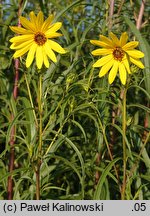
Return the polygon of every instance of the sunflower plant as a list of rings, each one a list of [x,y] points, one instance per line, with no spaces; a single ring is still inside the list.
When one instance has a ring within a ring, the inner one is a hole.
[[[120,39],[114,34],[111,31],[110,35],[110,39],[102,35],[100,35],[100,40],[90,40],[90,42],[94,45],[101,46],[102,48],[97,49],[91,52],[95,56],[103,56],[103,57],[97,60],[93,65],[93,67],[101,67],[99,74],[99,77],[102,77],[109,72],[109,74],[108,78],[109,84],[113,83],[117,75],[117,74],[119,70],[119,75],[121,82],[123,85],[123,87],[121,91],[122,107],[122,136],[123,158],[123,177],[121,191],[121,199],[125,199],[126,182],[127,176],[126,168],[127,168],[126,142],[125,138],[126,136],[126,127],[127,123],[126,114],[126,102],[127,88],[126,86],[124,87],[127,81],[127,74],[131,74],[131,64],[133,64],[137,66],[142,69],[144,68],[144,67],[143,63],[139,60],[140,58],[144,57],[144,53],[136,49],[135,48],[139,45],[139,41],[134,41],[128,42],[128,36],[126,32],[122,33]]]
[[[40,169],[43,162],[43,154],[44,156],[43,147],[43,123],[44,103],[43,98],[44,94],[43,89],[43,74],[41,70],[43,63],[48,69],[50,65],[49,63],[49,59],[56,64],[57,60],[54,50],[58,53],[63,54],[67,51],[59,45],[54,39],[63,35],[57,31],[61,28],[62,24],[63,23],[59,22],[53,23],[54,16],[50,15],[44,22],[44,14],[40,11],[37,16],[35,14],[32,10],[29,15],[29,20],[22,16],[19,17],[21,26],[10,26],[12,31],[18,34],[18,35],[10,39],[11,44],[10,48],[16,51],[13,56],[16,59],[22,56],[27,53],[26,63],[26,67],[29,68],[35,57],[38,71],[37,95],[38,111],[39,112],[35,113],[35,108],[32,97],[29,85],[28,80],[25,73],[25,78],[31,105],[32,105],[34,115],[36,124],[37,132],[37,149],[36,153],[30,152],[30,157],[35,161],[32,165],[34,171],[36,176],[36,199],[40,199]]]

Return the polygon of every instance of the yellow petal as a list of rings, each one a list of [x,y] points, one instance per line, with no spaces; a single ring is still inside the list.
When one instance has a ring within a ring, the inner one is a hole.
[[[134,49],[130,50],[127,50],[126,53],[131,57],[136,58],[140,58],[144,57],[144,53],[138,50]]]
[[[100,37],[101,41],[102,41],[108,45],[109,47],[113,48],[114,47],[111,39],[108,38],[102,35],[100,35]]]
[[[24,47],[23,48],[16,51],[13,56],[15,58],[21,57],[23,55],[30,49],[31,45],[29,44],[28,46]]]
[[[52,49],[57,52],[63,54],[67,53],[66,52],[57,42],[50,40],[47,41],[47,42],[51,48]]]
[[[36,30],[36,26],[24,17],[21,16],[20,19],[20,21],[23,27],[27,29],[32,31],[33,32],[37,31]]]
[[[112,49],[109,49],[103,48],[101,49],[97,49],[91,52],[92,54],[92,55],[96,56],[101,55],[106,55],[112,53]]]
[[[109,84],[112,84],[116,76],[118,71],[119,63],[118,61],[114,61],[114,63],[112,69],[110,71],[108,79],[109,79]]]
[[[143,64],[140,60],[132,58],[133,57],[130,57],[130,61],[137,66],[142,69],[144,69],[144,65]]]
[[[126,83],[127,75],[125,66],[123,65],[125,64],[119,63],[119,73],[121,82],[124,86]]]
[[[26,41],[21,43],[14,43],[9,47],[12,49],[20,49],[24,47],[25,47],[30,44],[31,46],[33,42],[34,44],[34,40],[28,40],[30,41]]]
[[[20,43],[30,40],[34,39],[34,35],[33,34],[30,34],[26,35],[16,36],[10,39],[10,42],[15,43]]]
[[[101,46],[105,48],[111,48],[110,45],[109,45],[106,43],[102,41],[96,40],[90,40],[90,44],[91,43],[94,45]]]
[[[37,27],[40,31],[42,26],[43,25],[44,19],[43,13],[40,11],[37,16],[36,23],[37,23]]]
[[[50,47],[48,42],[47,42],[43,45],[45,52],[48,56],[53,62],[57,62],[57,60],[55,54],[52,50],[51,47]]]
[[[43,46],[37,46],[36,53],[36,62],[38,69],[41,69],[43,62]]]
[[[51,23],[54,18],[54,15],[50,15],[44,22],[42,26],[41,31],[43,32],[47,31],[50,26]]]
[[[28,53],[26,61],[26,66],[27,68],[30,67],[31,63],[32,64],[34,57],[37,47],[37,44],[35,43],[33,43]]]
[[[43,54],[44,64],[48,69],[49,67],[49,63],[45,50],[43,50]]]
[[[123,50],[126,51],[130,49],[132,49],[138,46],[139,42],[137,41],[133,41],[129,42],[122,47]]]
[[[105,75],[107,73],[114,63],[114,59],[112,59],[112,60],[105,64],[101,69],[99,73],[99,77],[101,77]]]
[[[129,63],[128,58],[126,57],[126,53],[122,61],[128,73],[131,74]]]
[[[128,37],[127,33],[126,32],[122,33],[122,34],[120,38],[120,46],[122,47],[127,43]]]
[[[10,26],[10,29],[14,32],[18,34],[29,34],[32,32],[29,30],[27,30],[21,27]]]
[[[120,46],[120,42],[116,35],[111,32],[110,33],[110,37],[112,38],[112,42],[117,46]]]
[[[61,22],[58,22],[50,26],[48,30],[45,32],[48,34],[52,32],[55,32],[61,28],[62,24]]]
[[[93,67],[100,67],[104,65],[113,59],[112,53],[111,55],[109,55],[105,56],[98,60],[94,63]]]
[[[36,18],[37,20],[36,16],[32,10],[29,15],[31,23],[35,26],[36,26]]]
[[[53,32],[48,32],[50,33],[45,33],[46,37],[49,38],[54,38],[62,36],[62,34],[61,33]]]

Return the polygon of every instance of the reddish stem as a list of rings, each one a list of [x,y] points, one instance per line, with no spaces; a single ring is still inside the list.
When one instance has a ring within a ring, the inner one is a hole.
[[[136,27],[139,31],[142,25],[142,20],[144,13],[145,6],[146,2],[146,0],[142,0],[142,1],[139,13],[138,18],[136,22]],[[149,115],[147,112],[145,118],[144,123],[144,127],[147,128],[148,128],[149,124]],[[145,130],[143,136],[143,142],[144,142],[147,136],[147,132],[148,134],[147,130]],[[149,103],[148,102],[147,107],[149,107]]]
[[[140,29],[142,24],[142,20],[144,12],[146,0],[142,0],[142,1],[139,13],[138,18],[136,24],[137,29],[139,30]]]
[[[15,152],[14,148],[15,142],[15,134],[16,128],[14,124],[11,130],[10,137],[10,156],[9,167],[9,171],[11,175],[8,178],[8,200],[12,200],[13,196],[13,184],[12,173],[14,169]],[[18,88],[19,72],[19,60],[17,59],[15,59],[15,79],[14,83],[13,96],[14,100],[16,100],[18,95]],[[11,121],[15,120],[14,119],[14,115],[12,112],[11,117]]]
[[[110,0],[108,1],[109,3],[109,20],[108,27],[111,32],[113,22],[112,18],[114,13],[114,0]]]
[[[13,198],[13,182],[12,173],[14,169],[15,153],[14,144],[15,146],[15,135],[16,129],[15,125],[13,125],[11,130],[10,137],[10,152],[9,167],[8,169],[10,174],[8,178],[8,182],[7,191],[8,200],[12,200]],[[15,76],[13,92],[13,97],[16,102],[18,94],[18,89],[19,73],[19,59],[15,59]],[[19,5],[18,14],[18,18],[21,14],[21,10],[23,2],[23,0],[21,0]],[[12,111],[11,117],[11,121],[15,120],[14,119],[14,115]],[[18,26],[21,26],[20,21],[18,21]]]
[[[10,139],[10,153],[9,168],[10,176],[8,178],[8,186],[7,190],[8,196],[8,200],[12,200],[13,196],[13,183],[12,174],[11,174],[14,169],[14,161],[15,157],[14,144],[15,140],[14,136],[15,132],[15,126],[13,126],[11,130]],[[12,121],[14,118],[14,116],[12,112],[11,119]]]
[[[95,188],[93,189],[96,189],[96,187],[100,178],[100,174],[99,170],[96,170],[95,175]],[[97,153],[96,160],[96,165],[99,166],[100,165],[101,157],[101,153]]]

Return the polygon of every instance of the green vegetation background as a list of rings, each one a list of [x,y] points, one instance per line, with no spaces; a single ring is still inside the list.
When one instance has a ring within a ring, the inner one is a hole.
[[[90,43],[90,39],[98,39],[100,33],[106,36],[112,30],[119,38],[122,32],[127,31],[130,40],[140,40],[140,49],[145,55],[143,62],[145,66],[144,71],[132,66],[132,73],[127,90],[127,120],[126,125],[127,175],[125,199],[150,199],[150,153],[149,136],[150,120],[149,115],[150,109],[149,105],[150,95],[150,47],[148,43],[150,39],[150,6],[146,0],[140,31],[136,27],[142,0],[127,1],[115,0],[113,16],[110,16],[110,5],[108,0],[80,0],[76,1],[70,0],[35,0],[23,0],[22,15],[27,18],[31,9],[37,14],[41,9],[46,19],[51,13],[55,13],[55,21],[60,21],[64,24],[61,29],[63,36],[57,40],[61,45],[70,51],[66,54],[58,57],[58,64],[51,63],[50,69],[43,68],[43,99],[44,103],[43,124],[43,154],[40,177],[41,181],[41,199],[120,199],[120,188],[123,178],[122,125],[122,105],[121,94],[122,86],[118,77],[110,87],[106,75],[103,79],[98,77],[99,70],[91,68],[94,61],[91,51],[95,48]],[[13,199],[35,199],[36,185],[35,169],[37,161],[38,134],[35,122],[34,113],[38,116],[37,109],[37,102],[38,94],[37,90],[38,76],[36,65],[34,63],[28,70],[25,66],[25,56],[20,59],[19,81],[18,86],[19,90],[17,100],[13,98],[13,90],[15,73],[13,56],[13,51],[9,49],[10,44],[9,40],[15,34],[9,29],[9,25],[17,25],[19,1],[15,0],[0,0],[0,199],[7,199],[7,182],[10,175],[8,171],[10,152],[10,135],[14,124],[16,129],[15,136],[15,168],[13,172]],[[31,94],[33,106],[30,99],[29,89]],[[113,158],[111,159],[108,149],[112,154]],[[11,118],[13,113],[14,117],[13,122]]]

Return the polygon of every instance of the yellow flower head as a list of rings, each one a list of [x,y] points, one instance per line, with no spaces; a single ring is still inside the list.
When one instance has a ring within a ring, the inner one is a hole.
[[[131,62],[143,70],[144,66],[140,60],[138,59],[144,57],[144,53],[138,50],[134,49],[134,48],[138,46],[139,42],[135,41],[129,42],[127,44],[128,38],[128,36],[126,32],[122,33],[120,40],[111,32],[110,35],[110,39],[102,35],[100,35],[100,40],[90,40],[90,42],[94,45],[101,46],[102,48],[92,51],[92,54],[95,56],[103,55],[103,57],[98,60],[94,63],[93,67],[101,67],[99,74],[99,78],[103,76],[110,70],[108,79],[110,84],[112,84],[116,76],[118,71],[119,71],[120,79],[122,84],[125,85],[126,83],[127,75],[127,71],[129,74],[131,73],[130,68],[130,64]]]
[[[50,15],[44,22],[44,17],[42,12],[39,12],[37,16],[35,15],[33,11],[29,13],[30,19],[30,20],[26,19],[26,18],[21,16],[20,19],[21,25],[24,27],[20,27],[10,26],[11,30],[20,35],[16,36],[10,39],[10,42],[12,42],[11,49],[15,49],[16,50],[13,56],[15,58],[21,57],[23,55],[28,52],[26,60],[26,67],[29,67],[32,63],[35,55],[36,57],[36,62],[38,69],[42,69],[41,68],[43,64],[48,68],[49,66],[48,56],[53,62],[57,62],[57,60],[54,51],[55,51],[62,54],[66,53],[66,52],[59,44],[52,40],[50,39],[55,38],[56,38],[63,35],[57,32],[61,27],[62,23],[61,22],[57,22],[53,24],[52,23],[53,19],[53,15]]]

